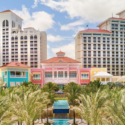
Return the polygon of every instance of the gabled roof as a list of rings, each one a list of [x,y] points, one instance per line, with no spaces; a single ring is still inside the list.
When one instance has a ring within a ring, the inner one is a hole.
[[[107,21],[111,19],[112,19],[116,20],[114,19],[119,20],[125,20],[125,18],[112,17],[109,18],[98,25],[96,26],[98,27],[105,23]]]
[[[79,61],[72,59],[68,57],[55,57],[51,58],[40,63],[81,63]]]
[[[30,68],[30,67],[21,63],[17,62],[11,62],[7,64],[0,67],[0,68],[7,67],[15,67],[26,68]]]
[[[83,30],[79,32],[88,33],[94,33],[92,32],[97,33],[111,33],[111,32],[107,30],[95,29],[85,29],[87,30]]]

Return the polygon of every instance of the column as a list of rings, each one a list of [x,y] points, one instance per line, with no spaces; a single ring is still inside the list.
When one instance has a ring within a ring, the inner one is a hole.
[[[106,76],[105,78],[105,84],[106,82]]]
[[[63,71],[63,78],[65,78],[65,71]]]

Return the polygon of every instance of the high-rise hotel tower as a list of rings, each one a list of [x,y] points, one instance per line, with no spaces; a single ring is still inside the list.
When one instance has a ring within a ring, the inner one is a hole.
[[[118,17],[113,17],[109,18],[97,26],[100,29],[88,29],[81,31],[76,35],[75,40],[75,59],[81,62],[81,67],[87,68],[94,67],[107,67],[107,70],[110,74],[115,75],[124,75],[125,73],[125,10],[118,13],[116,14],[120,16]]]
[[[13,61],[18,62],[20,62],[29,66],[33,68],[40,68],[40,62],[41,62],[47,59],[47,36],[45,32],[41,32],[31,27],[25,28],[22,31],[22,18],[17,15],[10,10],[5,10],[7,11],[0,12],[0,66],[1,66]]]

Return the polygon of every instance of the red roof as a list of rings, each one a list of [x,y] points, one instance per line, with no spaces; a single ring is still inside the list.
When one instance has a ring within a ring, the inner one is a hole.
[[[96,26],[98,27],[105,23],[107,21],[111,19],[121,20],[125,20],[125,18],[112,17],[109,18],[98,25]]]
[[[51,58],[40,63],[81,63],[79,61],[72,59],[68,57],[55,57]]]
[[[87,30],[83,30],[79,32],[91,33],[95,32],[94,33],[96,32],[97,33],[111,33],[111,32],[107,30],[95,29],[85,29]]]
[[[66,54],[64,52],[60,51],[55,54]]]
[[[1,12],[0,13],[9,12],[13,12],[10,10],[6,10]]]
[[[26,68],[30,68],[30,67],[21,63],[17,62],[11,62],[7,64],[0,67],[0,68],[5,67],[17,67]]]

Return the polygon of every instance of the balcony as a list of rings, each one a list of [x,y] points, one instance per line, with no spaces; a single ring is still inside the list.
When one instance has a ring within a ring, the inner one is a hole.
[[[26,78],[26,75],[10,75],[10,78]]]

